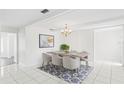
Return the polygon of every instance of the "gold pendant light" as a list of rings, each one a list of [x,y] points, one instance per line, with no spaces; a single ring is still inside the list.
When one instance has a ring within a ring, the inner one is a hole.
[[[62,32],[60,33],[66,37],[71,34],[72,31],[70,30],[67,24],[65,24],[65,26],[64,30],[60,31]]]

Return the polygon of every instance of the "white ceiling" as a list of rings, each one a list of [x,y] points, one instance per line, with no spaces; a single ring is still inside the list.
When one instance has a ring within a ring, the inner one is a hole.
[[[108,23],[113,24],[115,22],[117,23],[117,20],[119,20],[118,22],[120,22],[124,24],[124,9],[111,9],[113,10],[109,9],[83,9],[74,9],[76,10],[71,10],[67,12],[63,13],[64,14],[59,16],[52,18],[54,19],[47,20],[47,22],[43,24],[43,22],[41,21],[34,24],[34,25],[39,26],[43,25],[44,27],[46,26],[48,28],[60,28],[64,27],[65,24],[67,24],[71,26],[72,29],[73,27],[77,29],[78,28],[89,26],[94,26],[103,25],[103,23],[105,23],[104,25]]]
[[[66,11],[64,10],[60,10],[50,9],[50,12],[49,12],[45,14],[41,14],[41,10],[44,10],[42,9],[0,9],[0,24],[2,25],[14,27],[19,27],[27,25],[32,23],[38,20],[43,20],[49,17],[54,16],[59,13]]]
[[[123,23],[124,23],[124,9],[106,9],[108,10],[104,9],[79,9],[69,10],[63,9],[65,10],[57,9],[50,9],[50,12],[46,14],[42,14],[39,12],[43,9],[24,9],[18,10],[16,9],[12,10],[7,9],[9,10],[0,9],[0,24],[15,27],[19,27],[34,23],[34,25],[39,26],[43,25],[49,28],[60,28],[64,26],[64,24],[69,24],[70,26],[81,27],[86,26],[90,26],[95,24],[98,25],[102,23],[110,22],[111,20],[111,24],[116,21],[119,20]],[[44,19],[47,19],[48,17],[48,20],[43,22]],[[61,16],[60,14],[61,12]]]

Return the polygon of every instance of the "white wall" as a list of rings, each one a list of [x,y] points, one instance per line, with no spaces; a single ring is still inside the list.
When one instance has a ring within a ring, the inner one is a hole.
[[[25,66],[34,66],[32,65],[40,66],[42,63],[42,52],[46,52],[51,51],[59,50],[59,46],[61,43],[60,37],[60,33],[56,32],[52,32],[48,30],[50,29],[46,28],[43,28],[41,25],[40,27],[38,26],[39,27],[32,25],[31,26],[27,26],[25,29],[21,29],[19,33],[18,32],[19,38],[19,56],[18,54],[19,58],[19,63],[24,65]],[[55,43],[54,48],[39,48],[39,34],[43,34],[54,35]]]
[[[18,32],[18,28],[10,27],[1,25],[0,28],[0,32],[6,32],[13,33],[17,33]]]
[[[25,32],[25,28],[21,28],[20,30],[19,28],[18,37],[18,63],[23,65],[23,64],[26,60],[25,61],[26,55],[26,46],[24,45],[26,45]]]
[[[80,52],[83,51],[87,51],[89,54],[89,61],[90,63],[88,64],[93,65],[94,55],[94,32],[91,30],[87,30],[83,31],[84,30],[80,31],[73,31],[66,39],[65,37],[63,42],[69,44],[71,46],[71,50],[75,50]]]
[[[115,27],[109,28],[99,29],[95,30],[94,37],[94,38],[95,43],[94,41],[95,52],[94,50],[95,56],[95,60],[109,61],[114,62],[122,62],[123,53],[122,51],[124,46],[123,45],[123,29],[120,25],[119,27]]]
[[[9,49],[9,54],[10,58],[12,56],[14,56],[14,61],[17,62],[17,34],[15,33],[8,33],[9,39],[9,47],[8,45]]]

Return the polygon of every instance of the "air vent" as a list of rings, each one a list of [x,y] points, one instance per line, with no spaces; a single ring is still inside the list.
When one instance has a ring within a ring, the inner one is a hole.
[[[47,9],[45,9],[40,12],[44,14],[49,12],[49,10]]]

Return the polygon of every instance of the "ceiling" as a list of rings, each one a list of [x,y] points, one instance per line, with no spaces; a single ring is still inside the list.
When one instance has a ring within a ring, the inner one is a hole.
[[[44,9],[0,9],[0,23],[1,25],[5,25],[15,27],[20,27],[28,25],[33,23],[34,25],[39,26],[43,25],[44,27],[51,28],[60,28],[64,26],[64,24],[69,24],[72,28],[72,26],[76,27],[80,27],[98,25],[105,23],[106,24],[107,22],[111,24],[119,20],[123,23],[124,23],[124,9],[73,9],[69,10],[65,9],[51,9],[49,10],[51,11],[46,14],[41,14],[40,11]],[[42,21],[46,19],[48,20],[44,21]]]
[[[40,21],[34,24],[34,25],[39,26],[43,25],[45,27],[46,25],[46,27],[51,29],[52,28],[60,28],[64,27],[65,24],[68,24],[70,27],[76,29],[74,28],[78,29],[77,28],[96,26],[104,25],[108,25],[108,22],[110,26],[111,25],[115,23],[119,24],[120,22],[124,24],[124,9],[75,9],[73,10],[68,11],[64,13],[63,14],[63,15],[58,16],[53,18],[53,19],[48,20],[44,23],[45,22]]]
[[[52,16],[54,16],[58,14],[59,13],[66,11],[67,10],[61,9],[62,10],[49,9],[49,12],[45,14],[43,14],[40,12],[44,9],[0,9],[0,24],[3,25],[13,27],[21,27],[35,22],[39,20],[43,20]]]

